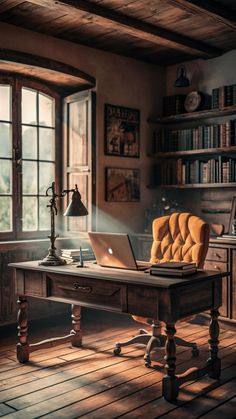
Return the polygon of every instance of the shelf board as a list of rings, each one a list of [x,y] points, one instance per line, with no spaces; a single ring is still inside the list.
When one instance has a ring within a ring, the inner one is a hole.
[[[179,123],[197,120],[198,119],[206,119],[220,117],[235,114],[235,118],[236,116],[236,106],[234,105],[235,106],[231,106],[220,109],[214,109],[199,111],[193,112],[195,113],[187,113],[175,115],[164,117],[160,117],[153,119],[149,119],[148,122],[153,123],[166,124],[175,123]]]
[[[168,188],[169,189],[186,189],[209,188],[226,188],[224,187],[230,188],[234,188],[236,187],[236,183],[234,182],[230,182],[232,183],[208,183],[200,184],[202,183],[191,184],[187,184],[181,185],[183,184],[175,185],[148,185],[147,188],[152,189],[156,189],[160,188],[164,189]]]
[[[167,152],[160,152],[152,155],[152,157],[156,158],[165,157],[163,158],[168,158],[172,157],[172,158],[176,157],[177,158],[183,156],[198,156],[202,155],[221,154],[227,154],[236,153],[236,145],[231,147],[202,149],[188,150],[183,151]]]

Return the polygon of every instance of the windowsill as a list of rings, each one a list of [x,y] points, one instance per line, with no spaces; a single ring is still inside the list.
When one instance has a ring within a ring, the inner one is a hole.
[[[41,244],[49,247],[50,243],[50,242],[49,238],[40,238],[36,239],[28,239],[12,240],[6,241],[8,240],[0,241],[0,252],[4,250],[5,251],[9,249],[10,250],[13,248],[18,248],[21,246],[25,247],[29,247],[33,244],[39,246],[37,247],[41,247]],[[78,233],[78,237],[77,235],[65,236],[58,237],[56,240],[56,245],[58,242],[58,246],[60,249],[60,242],[69,241],[75,242],[75,239],[79,240],[84,240],[88,239],[88,234],[84,232],[83,233],[79,232]]]

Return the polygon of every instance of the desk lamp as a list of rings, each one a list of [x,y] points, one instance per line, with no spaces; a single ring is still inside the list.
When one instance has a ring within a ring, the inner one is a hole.
[[[58,195],[55,191],[55,182],[52,182],[52,184],[46,191],[46,196],[50,197],[49,203],[46,207],[50,208],[51,222],[51,233],[49,237],[50,241],[49,253],[44,259],[39,262],[39,265],[52,266],[64,265],[66,262],[64,259],[57,255],[55,245],[55,241],[58,236],[59,235],[55,235],[55,215],[57,215],[57,210],[56,201],[58,198],[62,198],[71,192],[73,193],[71,200],[63,216],[83,216],[88,215],[88,212],[81,200],[81,196],[79,192],[76,183],[74,189],[70,189],[64,190]]]

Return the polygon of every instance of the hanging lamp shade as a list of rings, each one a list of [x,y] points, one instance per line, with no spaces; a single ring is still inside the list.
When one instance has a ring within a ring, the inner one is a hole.
[[[88,212],[81,200],[81,196],[77,186],[76,184],[72,195],[71,200],[64,214],[62,215],[67,216],[83,216],[88,215]]]
[[[186,69],[184,65],[183,65],[179,67],[177,71],[177,78],[174,84],[175,87],[186,87],[190,86],[190,82],[188,78],[187,79]]]

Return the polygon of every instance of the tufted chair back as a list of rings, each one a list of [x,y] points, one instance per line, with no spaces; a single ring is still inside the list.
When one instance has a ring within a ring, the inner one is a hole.
[[[204,262],[208,247],[209,239],[209,225],[200,218],[189,213],[174,213],[172,214],[158,218],[153,221],[153,242],[151,250],[151,257],[150,261],[153,263],[168,261],[176,261],[195,262],[198,268],[203,268]]]

